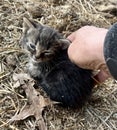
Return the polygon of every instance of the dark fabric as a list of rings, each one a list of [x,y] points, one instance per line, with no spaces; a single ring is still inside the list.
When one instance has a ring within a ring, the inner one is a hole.
[[[110,72],[113,77],[117,80],[117,23],[115,23],[109,30],[106,36],[104,43],[104,55],[106,63]]]

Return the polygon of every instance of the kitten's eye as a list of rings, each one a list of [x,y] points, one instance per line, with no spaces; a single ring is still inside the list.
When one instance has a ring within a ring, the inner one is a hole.
[[[52,43],[48,42],[46,50],[47,48],[47,51],[50,47],[50,44]]]
[[[30,43],[29,45],[30,49],[35,50],[35,48],[36,48],[34,44]]]

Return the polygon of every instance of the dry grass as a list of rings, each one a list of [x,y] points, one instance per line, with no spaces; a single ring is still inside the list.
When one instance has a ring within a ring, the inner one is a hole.
[[[27,101],[25,97],[21,88],[17,87],[18,85],[14,83],[13,78],[13,74],[23,72],[25,71],[25,65],[27,61],[26,56],[20,48],[19,41],[21,35],[22,27],[22,19],[24,16],[28,17],[32,17],[37,20],[43,23],[51,26],[57,29],[61,32],[66,36],[72,32],[85,25],[95,25],[95,26],[108,28],[111,24],[117,21],[116,13],[111,11],[105,12],[100,12],[99,10],[101,5],[106,5],[107,7],[110,3],[106,0],[88,0],[90,1],[84,0],[57,0],[19,0],[21,1],[15,0],[1,0],[0,3],[0,130],[34,130],[35,123],[33,118],[29,118],[25,121],[12,123],[12,124],[8,123],[9,119],[16,113],[24,107]],[[96,129],[97,130],[117,130],[117,84],[114,80],[110,79],[102,85],[95,87],[91,100],[80,110],[75,110],[62,108],[58,106],[48,107],[44,112],[44,117],[48,130],[92,130]]]

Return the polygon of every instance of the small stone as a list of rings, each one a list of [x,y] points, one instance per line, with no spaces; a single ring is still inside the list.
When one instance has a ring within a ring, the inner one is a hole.
[[[6,61],[8,65],[12,66],[16,66],[17,62],[15,56],[10,54],[10,55],[7,56]]]

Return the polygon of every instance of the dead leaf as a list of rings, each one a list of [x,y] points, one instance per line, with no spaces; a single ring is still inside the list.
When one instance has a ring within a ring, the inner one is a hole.
[[[21,112],[20,110],[20,113],[15,115],[15,116],[12,117],[11,121],[18,121],[23,120],[30,116],[31,116],[35,115],[32,113],[32,109],[29,108],[31,107],[27,105]]]
[[[16,74],[15,72],[13,75],[13,79],[15,82],[13,86],[16,87],[21,87],[19,86],[25,84],[25,81],[31,80],[31,78],[28,74],[24,73]]]
[[[13,88],[17,88],[20,87],[20,82],[18,81],[16,81],[13,86]]]
[[[44,98],[42,95],[41,96],[39,92],[37,92],[33,86],[34,86],[34,81],[28,78],[27,75],[23,74],[24,75],[20,74],[20,75],[18,74],[16,75],[15,75],[14,79],[16,80],[28,80],[28,81],[27,85],[25,82],[22,86],[22,87],[24,90],[28,99],[30,105],[26,105],[23,110],[18,113],[20,114],[17,114],[13,117],[12,117],[10,121],[12,122],[13,121],[18,121],[26,119],[27,117],[34,116],[36,120],[36,124],[38,128],[39,126],[39,130],[47,130],[47,128],[45,124],[44,120],[42,116],[42,111],[45,109],[43,108],[51,104],[50,100],[48,98]],[[26,76],[26,79],[25,78]]]
[[[14,81],[21,80],[27,80],[31,79],[29,75],[25,73],[22,73],[18,74],[14,73],[13,75],[13,79]]]
[[[17,61],[15,56],[10,54],[10,55],[7,56],[6,59],[7,64],[11,66],[16,66],[17,62]]]

